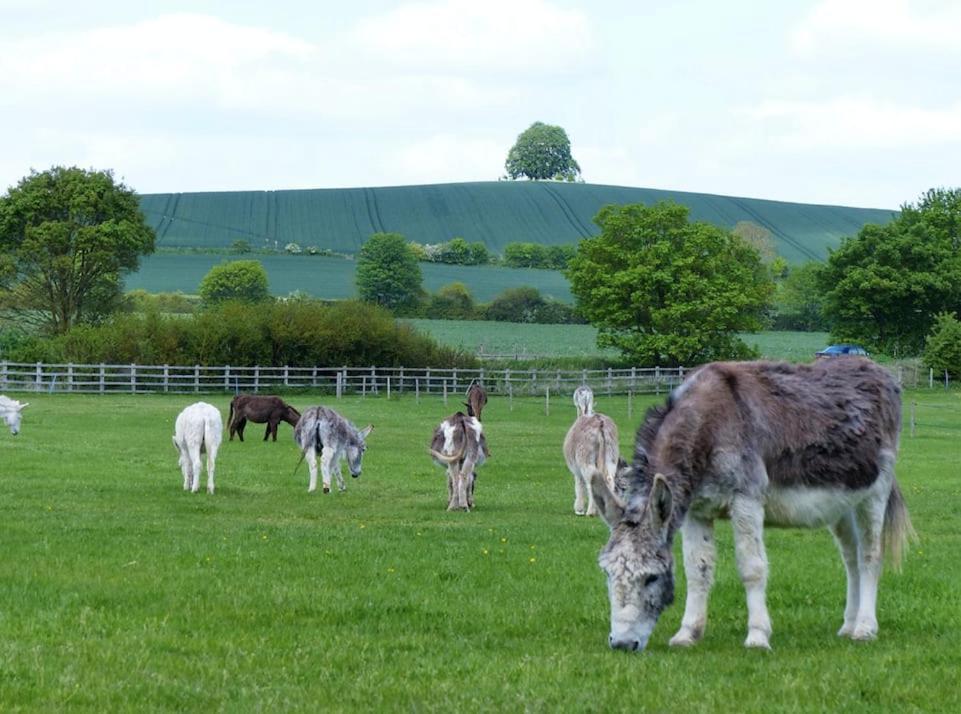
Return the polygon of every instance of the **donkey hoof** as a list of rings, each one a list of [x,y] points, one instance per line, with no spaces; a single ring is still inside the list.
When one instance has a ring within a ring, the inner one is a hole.
[[[324,488],[323,486],[323,493],[325,494],[329,494],[330,492],[330,488],[325,486]]]
[[[854,623],[846,623],[838,630],[837,635],[839,637],[852,637],[855,628]]]
[[[860,625],[856,627],[851,635],[851,638],[856,641],[870,641],[876,639],[877,635],[877,627],[869,625]]]
[[[695,645],[701,638],[700,633],[687,628],[682,628],[669,640],[669,645],[673,647],[689,647]]]
[[[745,647],[771,650],[768,634],[760,630],[750,630],[748,636],[744,643]]]

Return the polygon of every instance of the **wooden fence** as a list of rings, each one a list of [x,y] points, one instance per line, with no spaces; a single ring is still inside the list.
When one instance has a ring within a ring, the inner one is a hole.
[[[579,385],[589,385],[597,394],[664,394],[681,382],[690,367],[583,370],[534,369],[458,369],[385,367],[260,367],[87,364],[23,363],[0,361],[0,391],[36,391],[90,393],[225,393],[309,390],[337,394],[386,395],[410,393],[417,394],[462,394],[474,379],[480,381],[490,393],[512,396],[570,395]],[[930,371],[923,375],[919,369],[906,370],[904,364],[890,367],[901,383],[911,387],[948,385],[947,375],[940,379]]]
[[[0,391],[36,391],[90,393],[208,393],[270,392],[294,390],[322,391],[337,394],[387,395],[396,394],[462,394],[474,379],[480,381],[491,394],[518,395],[570,394],[580,385],[587,384],[599,394],[665,393],[681,382],[688,369],[682,367],[587,370],[515,369],[458,369],[385,367],[262,367],[84,364],[19,363],[2,361],[0,365]]]

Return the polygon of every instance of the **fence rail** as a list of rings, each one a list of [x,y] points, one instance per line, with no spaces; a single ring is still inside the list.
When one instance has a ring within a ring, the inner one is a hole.
[[[626,394],[665,393],[681,382],[690,369],[685,367],[576,370],[546,369],[479,369],[374,367],[261,367],[147,365],[23,363],[0,361],[0,390],[93,393],[228,393],[307,389],[332,393],[373,395],[398,393],[451,394],[463,393],[474,379],[480,381],[490,393],[514,396],[571,394],[579,385],[588,385],[598,394]],[[889,368],[905,386],[941,386],[932,372],[922,376],[919,370],[906,370],[902,364]]]
[[[426,394],[463,393],[474,379],[482,382],[490,394],[513,395],[569,394],[584,383],[600,394],[665,393],[681,382],[689,368],[641,368],[592,370],[407,368],[399,367],[261,367],[90,364],[61,364],[0,362],[0,390],[90,393],[169,393],[262,392],[303,389],[343,394],[422,393]]]

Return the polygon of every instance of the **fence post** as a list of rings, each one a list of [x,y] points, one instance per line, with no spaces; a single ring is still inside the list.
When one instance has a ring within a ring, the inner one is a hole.
[[[255,393],[259,392],[259,365],[255,365],[254,370],[254,391]]]
[[[419,403],[420,389],[420,379],[418,376],[415,380],[415,402]]]
[[[660,367],[656,365],[654,374],[655,386],[655,393],[659,396],[660,390]]]
[[[586,369],[582,369],[582,378],[581,382],[582,386],[586,386],[587,384],[587,371]]]
[[[631,391],[636,390],[636,366],[631,366]]]
[[[316,388],[317,384],[317,367],[315,364],[312,369],[311,376],[311,384],[312,388]]]
[[[447,378],[443,378],[443,402],[446,407],[448,400],[448,382]]]
[[[131,392],[136,394],[136,364],[130,364],[131,372]]]
[[[376,369],[374,365],[372,365],[370,370],[371,372],[371,392],[377,395],[378,391],[377,384]]]
[[[479,381],[482,386],[483,384],[485,375],[485,371],[483,365],[480,369],[479,376]]]
[[[613,380],[612,369],[613,368],[609,367],[607,377],[607,393],[610,397],[612,393],[612,382]]]
[[[289,386],[289,366],[285,364],[283,368],[283,382],[285,387]]]
[[[391,397],[391,385],[390,376],[386,376],[386,380],[387,400],[389,401]]]
[[[100,363],[99,368],[99,390],[102,395],[105,390],[105,367],[104,363]]]
[[[43,362],[36,362],[36,371],[35,378],[38,390],[42,386],[43,382]]]
[[[945,369],[944,372],[944,386],[945,390],[949,390],[949,373],[947,369]]]
[[[194,373],[194,389],[195,393],[199,392],[200,386],[200,368],[199,364],[195,364]]]
[[[404,368],[405,367],[401,366],[399,372],[399,385],[398,389],[399,393],[403,393],[404,385]]]
[[[365,374],[363,375],[362,376],[362,397],[366,398],[367,388],[367,375]]]
[[[545,416],[549,416],[550,408],[550,389],[549,385],[545,387]]]
[[[343,386],[342,385],[342,374],[340,370],[336,371],[335,385],[336,399],[339,400],[341,399]]]
[[[509,408],[510,413],[513,411],[513,396],[512,383],[508,382]]]
[[[169,365],[165,364],[163,366],[163,389],[165,393],[169,391]]]
[[[431,390],[431,372],[430,368],[426,368],[426,388],[428,395]]]
[[[6,388],[8,380],[8,365],[6,360],[3,360],[0,364],[0,384],[4,388]]]
[[[632,389],[628,393],[628,420],[632,419],[633,405],[632,406],[633,398],[634,393]]]
[[[68,364],[68,368],[67,372],[68,378],[67,383],[68,381],[67,391],[72,393],[73,389],[73,376],[74,366],[72,362]]]
[[[933,390],[933,368],[929,368],[929,388]]]

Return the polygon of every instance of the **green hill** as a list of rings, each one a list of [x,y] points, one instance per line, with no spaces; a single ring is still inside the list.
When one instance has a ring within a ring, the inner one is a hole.
[[[692,218],[731,228],[739,221],[751,221],[773,232],[779,253],[791,263],[826,258],[828,248],[838,246],[841,237],[855,234],[865,223],[886,223],[894,213],[890,210],[793,203],[674,191],[587,184],[505,181],[374,188],[155,194],[142,195],[141,204],[149,222],[158,233],[158,247],[226,247],[239,238],[248,240],[255,249],[294,242],[353,254],[373,232],[394,231],[420,243],[440,243],[459,235],[469,241],[483,241],[490,250],[501,253],[508,242],[527,241],[548,244],[567,244],[597,233],[593,218],[602,205],[673,200],[689,207]]]

